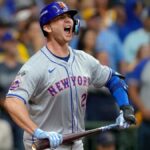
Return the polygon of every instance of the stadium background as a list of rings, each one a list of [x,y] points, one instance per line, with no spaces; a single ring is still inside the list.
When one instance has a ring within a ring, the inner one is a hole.
[[[81,25],[80,34],[74,37],[70,44],[74,48],[83,50],[97,58],[103,64],[111,67],[126,76],[127,74],[131,72],[140,61],[150,56],[150,25],[147,20],[145,25],[145,20],[150,18],[150,0],[63,0],[68,4],[70,8],[76,9],[80,12],[75,16],[81,20]],[[39,11],[44,5],[50,3],[50,0],[0,0],[0,100],[4,99],[8,89],[17,72],[23,63],[24,63],[45,44],[45,40],[43,36],[38,23]],[[89,94],[87,102],[86,125],[86,129],[94,128],[114,121],[119,112],[113,98],[106,89],[94,89],[92,86],[89,91]],[[2,145],[11,145],[11,149],[19,150],[23,150],[22,139],[22,130],[17,127],[4,110],[0,107],[0,133],[6,135],[6,141],[0,135],[0,150]],[[112,133],[116,139],[116,150],[136,150],[138,146],[137,143],[137,130],[142,119],[141,114],[135,106],[138,123],[136,127],[122,131]],[[92,136],[84,140],[85,144],[85,150],[95,150],[98,143],[97,140],[98,136]],[[8,125],[7,128],[3,128],[4,121]],[[143,33],[141,37],[137,35],[139,32]],[[145,30],[148,32],[143,32]],[[8,133],[9,137],[7,137]]]

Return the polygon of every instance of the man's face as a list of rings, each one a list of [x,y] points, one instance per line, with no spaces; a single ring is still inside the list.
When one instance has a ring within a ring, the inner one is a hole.
[[[50,32],[51,37],[57,41],[58,42],[68,42],[72,39],[73,33],[72,34],[73,28],[73,21],[70,15],[68,14],[63,14],[57,17],[49,24],[51,29],[51,34]]]

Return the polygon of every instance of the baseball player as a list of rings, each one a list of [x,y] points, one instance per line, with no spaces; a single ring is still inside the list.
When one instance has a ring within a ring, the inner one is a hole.
[[[116,101],[123,111],[123,115],[119,117],[120,124],[122,127],[126,127],[130,124],[135,123],[135,119],[133,113],[133,108],[129,105],[128,98],[126,91],[126,87],[119,75],[106,66],[101,65],[96,59],[82,51],[75,50],[68,46],[69,41],[72,39],[73,35],[79,31],[79,21],[74,19],[74,15],[78,12],[75,10],[70,10],[64,2],[53,2],[43,8],[40,14],[40,19],[39,19],[41,28],[47,40],[47,44],[42,48],[33,56],[24,65],[18,73],[8,92],[7,97],[4,103],[4,106],[17,124],[25,130],[24,137],[25,150],[31,150],[31,146],[34,139],[39,139],[48,138],[50,142],[51,147],[60,150],[83,150],[83,145],[81,140],[78,140],[66,145],[60,145],[63,140],[62,134],[65,134],[79,132],[84,130],[84,118],[86,106],[86,101],[88,88],[91,84],[99,88],[103,86],[108,87],[110,91],[116,99]]]

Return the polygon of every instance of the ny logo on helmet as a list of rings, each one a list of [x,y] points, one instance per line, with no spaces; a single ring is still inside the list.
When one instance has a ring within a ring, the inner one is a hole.
[[[57,2],[59,5],[61,9],[66,10],[68,9],[65,3],[61,2]]]

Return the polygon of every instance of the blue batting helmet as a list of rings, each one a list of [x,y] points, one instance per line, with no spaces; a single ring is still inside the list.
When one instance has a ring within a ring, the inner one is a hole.
[[[58,2],[53,2],[43,8],[40,13],[40,21],[39,19],[41,27],[46,24],[50,21],[57,17],[58,16],[65,13],[69,13],[71,16],[72,18],[76,13],[77,15],[77,11],[75,10],[70,10],[67,5],[63,2],[57,1]]]

